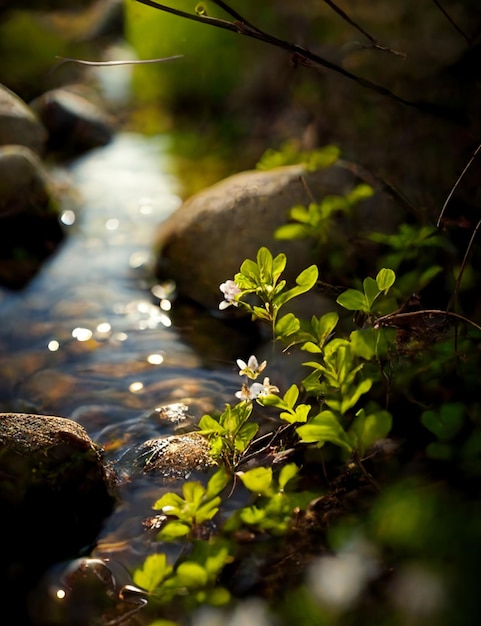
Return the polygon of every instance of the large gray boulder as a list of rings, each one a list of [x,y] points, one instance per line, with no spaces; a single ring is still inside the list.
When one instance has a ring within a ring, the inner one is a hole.
[[[267,171],[247,171],[236,174],[223,180],[187,199],[159,228],[156,241],[156,274],[160,279],[174,279],[179,294],[189,298],[210,309],[216,309],[223,298],[218,286],[235,275],[246,258],[255,259],[260,246],[267,246],[274,255],[284,251],[288,260],[285,278],[291,283],[301,271],[319,260],[319,251],[315,241],[306,239],[278,240],[274,238],[275,230],[289,221],[289,210],[296,205],[308,205],[312,200],[319,201],[328,194],[344,195],[360,182],[349,166],[340,163],[326,169],[308,171],[301,165],[284,166]],[[375,197],[362,202],[363,220],[368,228],[369,220],[384,229],[392,225],[393,203],[378,192]]]

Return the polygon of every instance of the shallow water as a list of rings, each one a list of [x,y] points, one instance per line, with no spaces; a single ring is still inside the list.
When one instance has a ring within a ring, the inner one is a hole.
[[[64,167],[53,170],[54,179],[66,185],[62,218],[66,231],[66,240],[27,287],[18,293],[2,291],[0,297],[0,410],[57,415],[74,419],[83,425],[93,440],[105,447],[107,460],[115,462],[129,449],[151,438],[175,432],[175,425],[166,428],[159,418],[158,407],[172,404],[184,404],[192,421],[234,399],[233,394],[240,384],[235,362],[213,358],[209,351],[200,354],[189,339],[189,328],[176,326],[172,320],[176,305],[174,285],[154,283],[149,273],[155,229],[180,203],[176,180],[168,174],[167,137],[148,138],[133,134],[119,134],[110,145],[93,151]],[[115,558],[131,569],[139,564],[151,548],[141,520],[152,513],[151,507],[164,487],[153,478],[142,478],[127,484],[122,492],[122,503],[107,522],[94,551],[95,556]],[[213,335],[203,345],[215,344]]]
[[[156,226],[180,204],[175,179],[167,174],[166,138],[148,138],[131,134],[120,134],[109,146],[95,150],[55,174],[58,181],[67,177],[74,193],[65,196],[65,209],[62,218],[66,224],[67,236],[59,251],[47,262],[37,277],[20,293],[3,292],[0,301],[0,371],[2,375],[0,398],[3,410],[28,411],[61,415],[79,420],[85,405],[115,405],[121,414],[130,415],[152,408],[159,402],[177,401],[202,396],[195,382],[199,378],[206,386],[207,393],[224,392],[224,372],[232,380],[232,364],[219,364],[218,371],[204,367],[209,357],[196,354],[170,320],[175,297],[170,284],[159,285],[149,281],[149,267]],[[101,424],[86,424],[95,434]]]

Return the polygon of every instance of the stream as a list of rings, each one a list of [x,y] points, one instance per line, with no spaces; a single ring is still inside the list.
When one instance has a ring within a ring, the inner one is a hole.
[[[233,393],[240,387],[236,362],[225,360],[213,351],[195,349],[196,315],[182,317],[182,325],[173,321],[176,304],[174,284],[156,284],[149,272],[156,226],[180,205],[176,179],[168,173],[168,137],[152,137],[120,132],[108,146],[96,149],[66,165],[52,170],[56,182],[65,185],[62,219],[66,232],[65,241],[26,288],[19,292],[0,292],[0,402],[2,412],[26,412],[68,417],[83,425],[93,440],[104,447],[107,461],[115,462],[131,448],[151,438],[175,433],[174,423],[168,430],[159,418],[160,407],[172,406],[174,410],[186,410],[193,421],[233,400]],[[114,559],[130,570],[140,565],[150,550],[163,550],[146,537],[141,521],[152,513],[152,505],[166,487],[150,476],[133,480],[121,491],[121,503],[107,521],[91,556]],[[204,346],[231,342],[215,330],[211,334],[200,324]]]

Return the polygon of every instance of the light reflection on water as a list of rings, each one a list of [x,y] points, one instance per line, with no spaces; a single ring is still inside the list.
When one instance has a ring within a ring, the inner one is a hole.
[[[27,412],[68,417],[82,424],[93,439],[105,448],[107,460],[117,461],[127,450],[149,439],[168,434],[159,418],[160,406],[186,404],[192,422],[231,401],[238,384],[238,376],[230,364],[216,370],[205,367],[203,359],[182,338],[170,319],[175,292],[173,284],[148,284],[146,275],[157,225],[180,205],[175,180],[167,174],[166,139],[121,134],[109,145],[91,152],[57,175],[70,180],[75,190],[75,203],[68,202],[62,214],[62,222],[67,232],[66,241],[22,293],[0,293],[0,411]],[[122,492],[123,504],[106,523],[99,541],[97,556],[117,558],[130,568],[139,565],[146,548],[142,519],[150,515],[153,502],[159,497],[159,484],[145,478],[134,482]]]
[[[210,399],[207,404],[222,406],[229,388],[233,391],[233,373],[204,369],[202,357],[189,347],[172,325],[171,316],[176,287],[171,284],[151,284],[146,281],[157,225],[180,205],[176,179],[168,173],[167,137],[147,137],[121,132],[110,145],[89,152],[64,169],[53,170],[53,176],[64,182],[68,181],[73,192],[67,195],[61,217],[67,235],[66,240],[33,281],[20,293],[2,292],[0,299],[0,410],[46,413],[68,417],[82,415],[82,422],[94,439],[97,432],[94,418],[90,419],[88,410],[79,411],[80,407],[106,405],[118,408],[109,412],[110,419],[118,419],[128,410],[129,417],[163,402],[167,403],[197,396]]]

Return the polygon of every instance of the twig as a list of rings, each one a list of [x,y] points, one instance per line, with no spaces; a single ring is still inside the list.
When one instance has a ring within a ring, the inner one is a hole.
[[[457,297],[462,278],[472,246],[475,238],[481,226],[481,220],[479,220],[476,225],[475,229],[474,229],[464,255],[458,275],[456,281],[454,289],[449,301],[447,309],[450,309]]]
[[[323,0],[329,6],[348,23],[352,26],[367,38],[375,49],[385,52],[388,52],[401,57],[405,59],[407,55],[405,53],[391,49],[387,47],[378,44],[377,40],[372,36],[362,27],[357,23],[346,13],[339,7],[335,3],[330,0]]]
[[[176,55],[172,56],[154,59],[138,60],[124,60],[102,61],[92,61],[73,58],[56,56],[55,58],[59,60],[57,64],[53,67],[51,71],[57,68],[64,63],[71,62],[79,64],[98,67],[105,66],[131,65],[157,63],[167,62],[178,59],[183,58],[183,55]]]
[[[449,194],[445,201],[440,214],[438,218],[436,226],[439,228],[442,218],[449,203],[458,186],[468,170],[477,156],[481,149],[481,142],[472,155],[470,159],[456,181]]]
[[[481,332],[481,326],[464,316],[447,310],[429,309],[423,309],[416,311],[412,311],[404,313],[391,313],[384,316],[380,317],[375,320],[373,328],[376,329],[383,327],[396,327],[396,320],[401,321],[406,321],[413,317],[429,315],[440,315],[455,318],[471,325]]]
[[[398,103],[450,121],[455,121],[454,112],[438,106],[419,101],[410,101],[379,85],[365,78],[353,74],[342,67],[316,54],[307,48],[280,39],[263,31],[242,19],[234,22],[202,14],[194,14],[170,7],[153,0],[135,0],[140,3],[183,18],[207,24],[255,39],[290,52],[294,63],[308,67],[317,65],[333,71],[358,84]],[[234,15],[233,11],[223,2],[217,0],[216,5],[228,10],[229,14]],[[241,17],[238,13],[234,14]]]
[[[456,31],[459,33],[468,44],[472,44],[470,39],[464,32],[454,21],[447,12],[442,6],[438,0],[433,0],[433,1],[436,6],[443,14]]]

